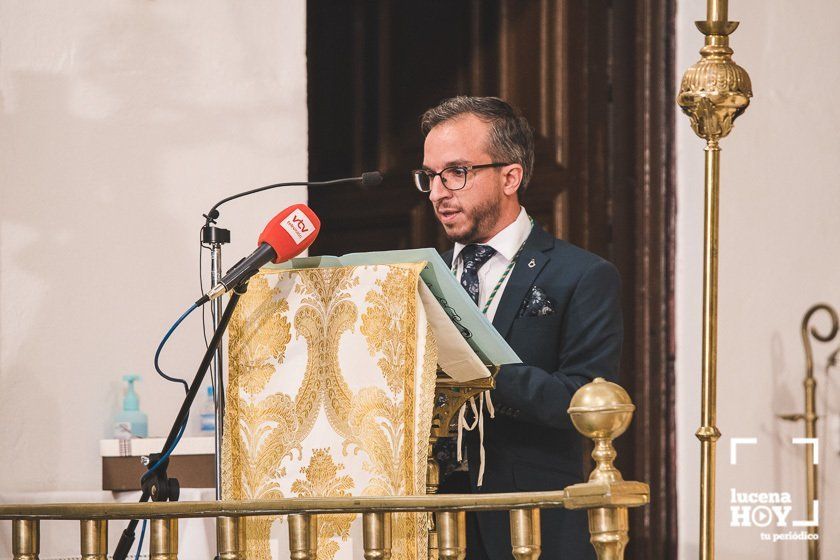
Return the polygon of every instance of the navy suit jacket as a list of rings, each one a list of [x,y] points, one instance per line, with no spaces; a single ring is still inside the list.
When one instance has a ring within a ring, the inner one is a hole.
[[[502,366],[496,377],[496,389],[491,393],[497,416],[491,420],[485,415],[485,471],[482,487],[477,487],[479,444],[477,432],[465,434],[469,463],[471,491],[481,493],[557,490],[582,481],[582,438],[572,425],[567,412],[572,396],[580,387],[598,377],[616,381],[623,335],[619,275],[614,266],[600,257],[553,236],[534,225],[501,296],[493,324],[521,359],[523,363]],[[584,511],[553,509],[542,511],[542,560],[577,560],[594,558]],[[476,515],[483,545],[492,560],[509,559],[511,552],[508,512],[483,512]],[[554,313],[539,316],[521,316],[520,309],[534,286],[540,289],[552,300]],[[442,256],[451,265],[452,251]]]

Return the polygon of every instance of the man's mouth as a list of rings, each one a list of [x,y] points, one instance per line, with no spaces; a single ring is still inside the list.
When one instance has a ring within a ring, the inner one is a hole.
[[[447,224],[451,223],[461,214],[461,210],[449,209],[438,209],[437,213],[440,220],[443,224]]]

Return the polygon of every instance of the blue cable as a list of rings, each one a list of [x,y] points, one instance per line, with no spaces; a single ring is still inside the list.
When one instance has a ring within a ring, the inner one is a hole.
[[[162,350],[170,337],[177,328],[190,313],[199,307],[194,303],[189,309],[182,314],[170,328],[164,336],[159,345],[155,353],[154,362],[154,366],[157,373],[165,379],[171,382],[175,382],[183,384],[186,393],[189,391],[189,386],[186,380],[169,376],[162,371],[159,365],[159,358]]]
[[[144,519],[142,524],[141,533],[136,551],[135,560],[138,560],[141,552],[142,547],[147,523],[147,519]]]
[[[186,392],[189,392],[189,386],[186,380],[169,376],[160,369],[159,362],[159,358],[162,350],[168,340],[177,328],[191,312],[195,310],[198,306],[194,303],[189,309],[182,314],[170,328],[161,341],[155,353],[154,364],[157,373],[165,379],[169,381],[183,384]],[[170,447],[160,458],[141,478],[141,484],[146,480],[148,476],[163,464],[168,458],[177,446],[185,431],[188,421],[189,416],[187,415],[175,439]],[[141,533],[136,551],[135,560],[139,560],[147,524],[147,520],[144,519],[142,524]]]
[[[146,480],[148,476],[158,468],[163,462],[167,460],[178,444],[183,435],[188,422],[188,414],[184,422],[181,426],[178,434],[170,447],[160,458],[141,478],[141,484]]]
[[[188,417],[187,418],[181,427],[177,436],[172,445],[164,454],[141,478],[141,485],[145,478],[155,470],[167,459],[178,444],[186,428]],[[138,560],[142,547],[147,522],[144,518],[135,558],[135,560]]]

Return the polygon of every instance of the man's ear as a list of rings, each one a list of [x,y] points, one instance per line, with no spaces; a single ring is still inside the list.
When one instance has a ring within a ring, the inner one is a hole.
[[[511,196],[515,195],[521,184],[523,176],[523,169],[521,165],[517,163],[503,167],[502,170],[504,183],[503,184],[503,191],[506,195]]]

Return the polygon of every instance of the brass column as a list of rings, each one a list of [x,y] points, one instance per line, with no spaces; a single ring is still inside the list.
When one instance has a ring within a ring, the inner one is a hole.
[[[696,22],[696,26],[705,36],[705,46],[700,50],[701,60],[688,69],[683,77],[677,101],[683,112],[688,115],[694,132],[706,141],[705,156],[704,257],[703,292],[701,427],[695,432],[701,444],[700,560],[713,560],[714,552],[715,471],[716,443],[720,436],[716,423],[716,395],[718,248],[719,184],[720,154],[719,140],[728,135],[736,118],[745,111],[752,95],[750,79],[745,70],[732,61],[733,50],[729,46],[729,36],[738,27],[738,22],[728,22],[728,0],[707,0],[707,20]]]
[[[532,509],[514,509],[509,511],[510,521],[512,552],[513,557],[517,560],[537,560],[541,552],[541,538],[540,511],[537,507]]]
[[[437,533],[437,558],[440,560],[463,560],[466,556],[466,518],[463,512],[447,511],[441,511],[434,514]]]
[[[370,512],[363,514],[363,542],[364,556],[365,560],[389,560],[391,557],[391,512]]]
[[[315,560],[317,556],[318,544],[318,523],[317,516],[309,514],[292,514],[287,517],[289,528],[290,556],[291,560]]]
[[[216,519],[217,539],[217,550],[220,560],[244,560],[246,549],[246,517],[219,517]]]
[[[81,555],[82,560],[107,560],[107,549],[108,541],[107,520],[92,520],[89,519],[80,521]]]
[[[38,519],[29,519],[25,520],[14,520],[12,524],[12,551],[14,560],[38,560],[39,556],[40,538],[40,523]]]
[[[178,518],[164,518],[150,520],[150,539],[149,543],[150,555],[150,560],[177,560],[178,550]]]

